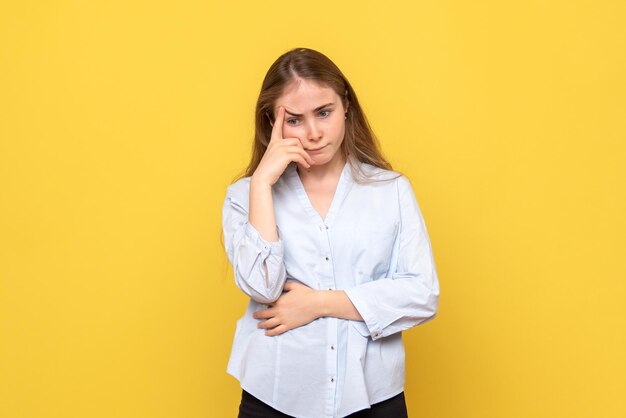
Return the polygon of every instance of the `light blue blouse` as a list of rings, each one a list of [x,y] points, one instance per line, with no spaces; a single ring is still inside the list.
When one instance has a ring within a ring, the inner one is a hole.
[[[390,179],[365,185],[357,183],[348,161],[344,166],[336,191],[325,219],[314,209],[292,162],[272,188],[272,192],[278,238],[277,242],[266,241],[248,221],[250,176],[228,185],[222,215],[225,248],[234,272],[235,283],[250,299],[245,313],[237,322],[227,373],[238,379],[242,388],[273,408],[289,415],[302,418],[343,417],[402,392],[405,384],[405,353],[400,332],[435,318],[438,309],[439,285],[431,245],[423,217],[408,178],[397,173],[357,162],[365,172]],[[286,280],[298,281],[314,289],[344,290],[365,321],[324,317],[276,336],[265,336],[265,329],[257,328],[258,319],[251,317],[254,312],[265,308],[280,296]],[[264,261],[268,269],[268,278],[263,265]]]

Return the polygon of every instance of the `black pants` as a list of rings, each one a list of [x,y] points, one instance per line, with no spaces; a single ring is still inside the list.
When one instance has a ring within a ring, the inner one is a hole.
[[[408,418],[408,415],[405,401],[404,392],[401,393],[391,398],[378,403],[372,404],[371,408],[362,410],[349,415],[348,417],[359,418]],[[294,418],[276,410],[271,407],[242,389],[242,398],[239,410],[238,418]]]

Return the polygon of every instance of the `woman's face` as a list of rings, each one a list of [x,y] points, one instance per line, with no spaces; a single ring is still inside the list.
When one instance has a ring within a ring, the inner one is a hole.
[[[314,160],[316,166],[323,165],[337,158],[341,158],[340,148],[345,132],[345,120],[346,112],[341,99],[332,88],[321,86],[314,81],[299,78],[286,88],[282,96],[277,99],[274,108],[274,115],[277,115],[279,106],[284,106],[285,114],[282,134],[284,138],[298,138],[307,152]]]

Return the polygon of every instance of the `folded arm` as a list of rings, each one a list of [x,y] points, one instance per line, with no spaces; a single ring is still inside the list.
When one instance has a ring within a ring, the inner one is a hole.
[[[439,298],[439,284],[431,245],[423,217],[410,183],[406,177],[399,177],[398,182],[398,191],[401,219],[396,268],[390,277],[370,281],[344,290],[347,296],[363,318],[369,335],[375,340],[407,329],[434,318],[438,310]]]
[[[284,264],[284,244],[274,220],[273,207],[271,201],[271,188],[261,188],[257,189],[251,183],[248,201],[247,191],[236,190],[233,184],[227,188],[227,192],[222,211],[222,223],[226,252],[233,268],[236,284],[243,292],[257,302],[265,304],[274,302],[281,295],[286,278],[286,272]],[[271,210],[271,216],[260,214],[256,216],[249,214],[248,205],[253,210],[261,212]],[[259,225],[259,229],[253,225],[251,221],[256,221],[255,225]],[[266,239],[261,234],[261,230],[266,234]],[[277,241],[270,241],[274,236]],[[267,231],[274,231],[273,235]]]
[[[259,323],[259,328],[272,328],[266,335],[277,335],[295,327],[301,326],[319,317],[336,317],[360,322],[356,328],[365,336],[370,336],[374,340],[402,331],[434,318],[437,312],[439,300],[439,284],[430,242],[422,215],[410,184],[406,178],[401,178],[398,190],[401,207],[401,223],[398,246],[397,265],[391,277],[374,280],[343,290],[316,290],[297,282],[288,282],[285,286],[286,291],[269,308],[255,312],[254,318],[266,320]]]

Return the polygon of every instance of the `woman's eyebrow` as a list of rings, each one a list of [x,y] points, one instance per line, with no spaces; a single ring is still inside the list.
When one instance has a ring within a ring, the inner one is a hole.
[[[316,111],[321,110],[321,109],[331,105],[334,105],[334,102],[330,102],[330,103],[325,104],[314,109],[314,111]],[[301,114],[293,113],[285,109],[285,112],[288,113],[293,116],[304,116]]]

